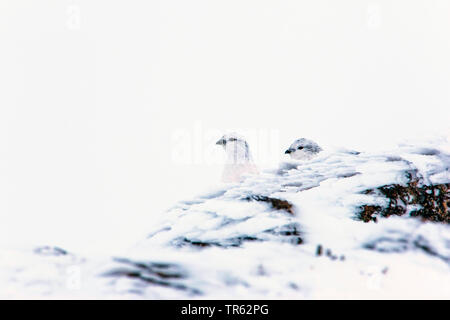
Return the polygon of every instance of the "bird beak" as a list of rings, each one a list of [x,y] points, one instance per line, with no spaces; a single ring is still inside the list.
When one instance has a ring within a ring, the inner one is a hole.
[[[289,149],[288,148],[285,152],[285,154],[290,154],[292,151]]]
[[[225,145],[226,143],[227,142],[223,139],[221,139],[217,141],[216,144],[217,145]]]

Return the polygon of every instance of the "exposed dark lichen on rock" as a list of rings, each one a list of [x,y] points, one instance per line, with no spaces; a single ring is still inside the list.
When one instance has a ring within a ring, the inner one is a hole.
[[[357,217],[364,222],[377,221],[377,216],[386,217],[394,215],[400,216],[407,214],[414,217],[419,217],[424,220],[437,222],[450,223],[450,184],[425,185],[421,183],[420,179],[416,178],[410,178],[409,182],[405,185],[395,184],[387,185],[374,189],[365,190],[363,194],[378,194],[388,199],[388,206],[368,205],[359,206]]]
[[[364,206],[360,206],[360,209],[357,215],[357,217],[361,220],[365,222],[369,222],[372,221],[377,222],[377,219],[375,215],[381,211],[383,209],[379,206],[367,205],[362,205]]]
[[[280,210],[285,211],[291,214],[294,214],[294,210],[293,206],[290,202],[281,199],[258,195],[252,195],[247,197],[243,200],[251,201],[255,201],[264,202],[271,204],[272,208],[276,210]]]

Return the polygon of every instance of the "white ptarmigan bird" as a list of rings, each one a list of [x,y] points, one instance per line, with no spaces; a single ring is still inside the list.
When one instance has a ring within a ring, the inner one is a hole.
[[[258,174],[258,170],[253,161],[248,143],[245,138],[235,133],[229,133],[221,137],[215,144],[223,146],[226,154],[226,160],[222,178],[222,182],[241,182],[244,178],[245,175]]]
[[[317,156],[322,150],[322,148],[318,144],[311,140],[303,138],[301,138],[294,141],[291,145],[285,152],[285,154],[289,154],[292,159],[297,160],[309,160]]]

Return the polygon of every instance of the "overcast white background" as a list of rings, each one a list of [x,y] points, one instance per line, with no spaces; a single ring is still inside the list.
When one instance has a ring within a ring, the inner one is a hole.
[[[55,245],[78,251],[124,248],[143,235],[153,220],[169,205],[217,183],[220,177],[220,165],[210,159],[220,159],[222,150],[213,143],[228,129],[248,130],[250,146],[261,166],[275,165],[288,145],[296,138],[307,137],[325,145],[336,145],[362,149],[382,148],[404,138],[433,133],[448,133],[450,114],[450,1],[440,1],[241,1],[31,1],[3,0],[0,4],[0,242],[4,245]],[[177,161],[179,153],[191,155],[192,161]]]

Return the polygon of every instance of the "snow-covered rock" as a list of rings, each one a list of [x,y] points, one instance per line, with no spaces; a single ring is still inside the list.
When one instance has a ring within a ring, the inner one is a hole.
[[[51,297],[150,298],[154,299],[177,298],[407,298],[450,298],[450,239],[449,210],[450,161],[448,141],[437,140],[427,144],[404,145],[384,153],[322,152],[315,158],[305,161],[290,161],[281,164],[279,168],[248,177],[243,183],[226,184],[188,201],[181,201],[162,216],[160,223],[149,231],[148,237],[120,257],[91,257],[79,258],[64,251],[47,249],[24,253],[0,252],[2,283],[0,297],[46,294]],[[67,270],[75,266],[80,268],[79,287],[69,289]]]

